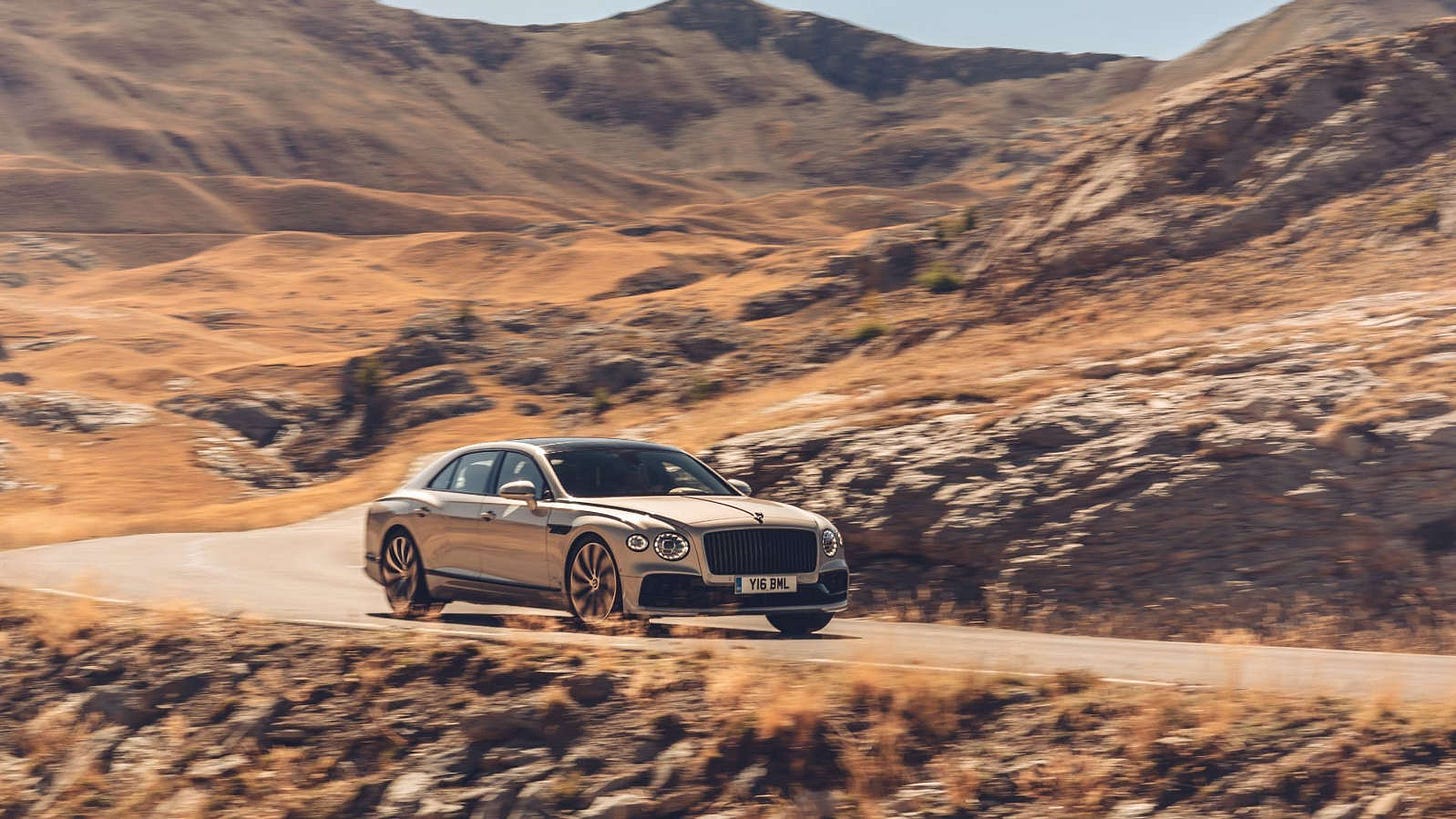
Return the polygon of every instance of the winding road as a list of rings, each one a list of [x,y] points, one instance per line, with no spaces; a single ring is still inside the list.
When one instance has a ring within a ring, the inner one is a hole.
[[[300,624],[374,630],[419,629],[496,641],[566,643],[658,652],[710,650],[750,662],[757,659],[837,665],[876,665],[890,668],[1009,672],[1030,676],[1083,669],[1112,682],[1159,686],[1188,685],[1421,700],[1450,700],[1456,693],[1456,657],[1157,642],[1047,635],[942,625],[893,623],[841,617],[823,634],[811,639],[779,639],[759,616],[667,621],[643,635],[601,635],[574,629],[568,621],[512,616],[532,613],[519,609],[454,604],[440,621],[418,624],[385,617],[383,595],[360,571],[363,510],[360,506],[292,526],[233,533],[145,535],[100,539],[0,552],[0,585],[130,604],[190,603],[220,615],[249,614]]]

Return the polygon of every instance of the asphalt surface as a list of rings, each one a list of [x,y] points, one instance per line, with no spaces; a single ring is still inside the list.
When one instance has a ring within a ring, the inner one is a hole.
[[[1030,676],[1082,669],[1107,680],[1142,685],[1191,685],[1419,700],[1450,700],[1456,693],[1456,657],[1154,642],[1048,635],[941,625],[890,623],[841,616],[823,634],[807,639],[780,639],[760,616],[663,620],[644,635],[602,635],[583,631],[561,616],[519,609],[452,604],[441,620],[429,623],[402,622],[386,617],[382,591],[361,573],[362,506],[288,527],[232,533],[144,535],[102,539],[0,552],[0,585],[142,605],[186,603],[223,615],[246,614],[303,624],[377,630],[421,629],[498,641],[564,643],[661,652],[712,650],[729,662],[771,660],[837,665],[878,665],[911,673],[919,669],[1007,672]]]

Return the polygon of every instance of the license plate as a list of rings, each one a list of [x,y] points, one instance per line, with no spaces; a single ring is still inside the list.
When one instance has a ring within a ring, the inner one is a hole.
[[[798,591],[798,583],[797,576],[756,576],[752,577],[735,577],[735,592],[740,595],[772,594],[781,593],[792,593]]]

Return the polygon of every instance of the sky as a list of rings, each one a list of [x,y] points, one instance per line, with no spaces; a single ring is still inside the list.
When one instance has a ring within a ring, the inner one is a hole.
[[[1105,52],[1168,59],[1184,53],[1225,30],[1273,10],[1282,0],[1218,0],[1214,3],[1189,0],[784,0],[771,5],[815,12],[926,44],[965,47],[994,46],[1048,51]],[[436,16],[479,19],[513,25],[586,21],[656,4],[656,0],[501,0],[384,0],[387,4],[410,8]]]

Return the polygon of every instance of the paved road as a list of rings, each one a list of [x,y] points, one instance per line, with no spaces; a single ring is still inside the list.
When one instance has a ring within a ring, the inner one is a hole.
[[[382,592],[360,572],[361,507],[292,526],[236,533],[144,535],[83,541],[0,553],[0,584],[142,604],[188,602],[221,614],[249,613],[281,620],[367,629],[428,629],[498,640],[585,644],[658,651],[715,650],[750,661],[760,658],[827,664],[858,664],[1043,674],[1083,669],[1109,680],[1158,685],[1181,684],[1432,700],[1456,697],[1456,657],[1444,657],[1153,642],[1058,636],[939,625],[888,623],[842,617],[817,639],[778,639],[758,616],[668,621],[647,636],[600,636],[535,618],[512,617],[523,610],[453,604],[441,621],[431,624],[404,623],[385,618]]]

